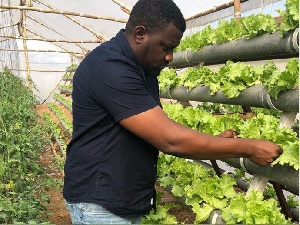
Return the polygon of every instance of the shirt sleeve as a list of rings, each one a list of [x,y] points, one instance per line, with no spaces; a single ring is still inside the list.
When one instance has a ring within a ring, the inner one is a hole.
[[[91,95],[114,119],[117,122],[121,120],[148,110],[158,105],[153,98],[148,90],[145,76],[143,72],[136,66],[131,65],[130,63],[119,60],[109,60],[100,63],[95,67],[91,75],[90,84]]]

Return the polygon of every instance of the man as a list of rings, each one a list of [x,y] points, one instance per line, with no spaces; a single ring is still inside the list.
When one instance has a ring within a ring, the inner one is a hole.
[[[139,223],[142,215],[147,214],[152,208],[155,203],[155,184],[158,149],[164,153],[191,159],[217,159],[233,157],[247,157],[254,162],[263,165],[269,164],[280,155],[282,151],[280,147],[269,141],[231,138],[236,134],[229,130],[217,136],[210,135],[195,131],[170,120],[161,107],[159,96],[157,77],[159,73],[173,58],[173,50],[179,44],[186,27],[185,21],[178,7],[170,0],[139,0],[133,8],[125,28],[109,41],[100,45],[86,56],[76,71],[73,82],[73,134],[72,139],[67,149],[67,157],[65,167],[64,195],[73,223],[92,223],[96,224],[103,223]]]

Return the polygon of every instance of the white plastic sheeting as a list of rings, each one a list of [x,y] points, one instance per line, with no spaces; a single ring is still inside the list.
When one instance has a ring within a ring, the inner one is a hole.
[[[88,0],[83,1],[75,0],[42,0],[42,2],[32,0],[32,10],[25,10],[27,16],[26,20],[27,36],[30,38],[44,38],[56,40],[76,41],[96,41],[102,38],[106,40],[110,39],[118,30],[124,27],[129,15],[123,11],[121,7],[123,5],[130,10],[137,0],[123,0],[121,5],[118,4],[111,0],[100,0],[102,1]],[[175,0],[185,17],[190,17],[200,12],[208,10],[214,7],[231,1],[225,0],[210,0],[206,1],[186,0]],[[82,53],[82,48],[90,50],[98,45],[95,43],[72,43],[56,42],[57,45],[61,47],[61,50],[71,51],[78,53]],[[22,14],[20,9],[12,9],[13,15],[12,24],[19,22]],[[19,1],[13,0],[7,0],[6,3],[2,0],[2,5],[19,6]],[[59,13],[49,13],[34,11],[33,10],[49,10],[47,11],[59,10]],[[84,17],[84,14],[96,17],[101,16],[106,18],[100,19],[87,18],[88,16]],[[73,11],[82,14],[82,17],[70,15]],[[65,14],[58,14],[63,12],[64,10]]]
[[[83,41],[81,42],[98,41],[109,40],[120,29],[124,27],[129,15],[122,10],[122,5],[130,10],[136,2],[136,0],[126,0],[118,1],[120,5],[111,0],[100,0],[102,1],[88,0],[83,1],[75,0],[31,0],[31,10],[26,10],[26,34],[28,38],[32,38],[52,40],[59,40],[63,42],[51,42],[58,46],[60,50],[81,53],[85,50],[91,50],[99,44],[97,43],[65,43],[68,41]],[[212,9],[217,6],[234,2],[227,0],[174,0],[181,10],[186,19],[202,12]],[[226,17],[234,16],[233,7],[230,7],[226,10],[222,10],[216,13],[211,14],[205,19],[201,18],[194,20],[199,22],[188,22],[189,27],[193,26],[206,25],[203,23],[208,23],[222,19]],[[253,0],[242,3],[242,10],[245,11],[255,8],[261,8],[279,1],[273,0],[264,1],[262,0]],[[19,9],[11,9],[12,15],[11,24],[19,23],[22,18],[22,11]],[[19,6],[20,0],[1,0],[1,6]],[[18,31],[15,36],[21,36],[22,27],[14,26]],[[83,17],[70,15],[73,12],[79,13]],[[104,17],[101,19],[97,19],[91,18],[91,16],[98,17]],[[28,9],[28,2],[25,3],[24,8]],[[41,12],[37,10],[45,10],[45,12]],[[272,13],[272,9],[271,11],[266,13]],[[54,13],[56,9],[58,12]]]
[[[82,1],[76,0],[1,0],[0,13],[0,69],[7,66],[12,69],[21,69],[21,73],[24,77],[24,70],[26,70],[24,52],[24,45],[22,40],[23,30],[22,24],[25,20],[27,44],[29,65],[31,70],[30,75],[42,94],[39,94],[43,99],[51,90],[59,80],[64,73],[54,71],[63,71],[67,66],[71,64],[71,60],[91,50],[104,41],[108,40],[116,34],[120,29],[125,27],[125,24],[129,16],[128,11],[130,11],[137,0],[86,0]],[[198,14],[217,8],[218,6],[225,5],[226,9],[214,12],[209,14],[187,22],[188,27],[185,36],[200,29],[198,28],[209,23],[213,23],[217,24],[219,20],[224,19],[232,18],[234,14],[233,0],[174,0],[182,12],[185,18],[189,18]],[[284,9],[285,0],[248,0],[241,3],[241,17],[254,10],[276,16],[276,9]],[[45,50],[60,51],[58,52],[33,52],[29,50]],[[20,50],[19,53],[7,50]],[[49,78],[52,76],[54,77],[50,82]],[[25,12],[25,19],[23,16],[23,11]],[[38,70],[45,72],[34,72]],[[75,59],[74,63],[79,63]],[[44,71],[53,71],[47,73]]]

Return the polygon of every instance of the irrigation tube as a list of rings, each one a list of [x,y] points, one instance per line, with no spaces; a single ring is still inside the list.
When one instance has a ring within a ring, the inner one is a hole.
[[[243,190],[243,191],[247,191],[249,187],[249,182],[247,182],[240,178],[237,178],[236,180],[237,186]],[[212,165],[203,161],[199,160],[191,160],[194,162],[208,169],[214,170]],[[228,172],[224,170],[220,168],[220,169],[222,173],[222,174],[226,174]],[[233,177],[233,174],[229,173],[228,174]]]
[[[269,179],[270,180],[282,185],[283,189],[284,189],[294,194],[299,195],[299,171],[290,166],[284,166],[277,164],[273,166],[272,165],[264,166],[260,166],[250,161],[249,159],[245,158],[229,158],[227,159],[223,159],[221,160],[225,162],[232,166],[245,169],[248,173],[260,175]]]
[[[219,91],[214,95],[210,95],[210,88],[207,86],[202,86],[200,85],[193,89],[189,91],[186,87],[182,86],[172,88],[167,91],[160,92],[160,98],[174,99],[182,101],[191,101],[208,102],[228,104],[235,105],[241,105],[254,107],[267,108],[285,111],[299,111],[299,89],[298,87],[292,90],[289,90],[280,94],[277,99],[270,97],[263,85],[260,84],[247,88],[241,92],[239,96],[234,98],[227,98],[223,92]]]
[[[250,39],[242,38],[241,39],[222,44],[217,44],[203,47],[202,49],[196,52],[189,50],[184,51],[175,53],[172,62],[170,62],[168,66],[177,68],[184,67],[194,66],[199,64],[208,65],[223,63],[229,60],[236,61],[245,61],[269,59],[279,58],[283,58],[298,57],[299,49],[299,29],[297,28],[296,30],[290,31],[284,34],[283,38],[278,32],[271,34],[266,34],[259,36],[254,37]]]

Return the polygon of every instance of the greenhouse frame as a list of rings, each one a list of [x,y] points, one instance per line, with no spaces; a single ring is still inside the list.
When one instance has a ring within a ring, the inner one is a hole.
[[[283,148],[283,154],[268,166],[261,166],[246,158],[232,158],[208,160],[191,160],[168,155],[160,152],[156,188],[159,195],[156,212],[152,211],[142,219],[143,224],[299,224],[299,0],[173,0],[180,9],[186,21],[187,26],[180,43],[174,50],[173,59],[161,72],[158,78],[160,99],[164,110],[169,118],[194,130],[215,135],[227,129],[236,130],[239,138],[266,139],[274,142]],[[137,0],[104,0],[100,1],[56,0],[1,0],[0,11],[0,158],[0,224],[33,223],[72,224],[62,194],[66,149],[71,139],[73,130],[72,103],[73,77],[79,64],[93,49],[114,37],[119,30],[124,28],[131,11]]]

